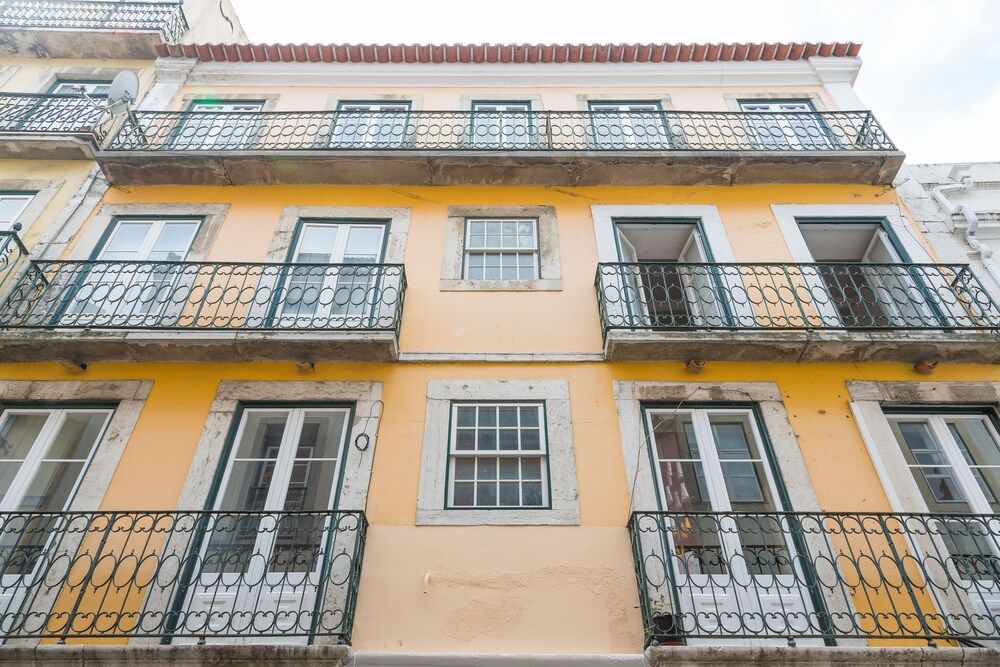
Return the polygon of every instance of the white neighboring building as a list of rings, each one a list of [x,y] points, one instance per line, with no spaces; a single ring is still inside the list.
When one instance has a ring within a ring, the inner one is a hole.
[[[897,175],[895,186],[943,263],[969,263],[996,300],[1000,301],[1000,162],[982,162],[978,163],[958,163],[905,165]]]

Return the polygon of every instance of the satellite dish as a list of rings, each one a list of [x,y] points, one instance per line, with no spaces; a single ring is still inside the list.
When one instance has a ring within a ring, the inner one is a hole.
[[[108,102],[111,107],[115,107],[123,103],[127,104],[137,98],[139,87],[139,79],[136,73],[130,70],[122,70],[114,79],[110,85],[107,95]]]

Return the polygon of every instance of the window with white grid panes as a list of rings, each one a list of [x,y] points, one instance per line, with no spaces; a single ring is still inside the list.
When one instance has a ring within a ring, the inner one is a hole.
[[[462,403],[452,403],[449,463],[448,508],[547,508],[549,503],[547,446],[543,403]]]
[[[536,219],[466,219],[464,278],[471,280],[530,280],[539,278],[538,224]]]

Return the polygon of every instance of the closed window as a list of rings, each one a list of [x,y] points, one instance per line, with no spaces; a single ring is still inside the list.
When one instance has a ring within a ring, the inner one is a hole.
[[[377,103],[357,102],[342,102],[338,107],[334,122],[331,129],[330,146],[336,148],[356,148],[381,149],[401,147],[406,136],[410,109],[410,102]]]
[[[106,98],[110,87],[111,81],[90,80],[61,80],[52,85],[49,91],[50,94],[65,95],[78,95],[81,91],[91,97],[98,98]]]
[[[743,100],[739,102],[740,110],[746,113],[747,132],[754,144],[753,148],[760,150],[811,150],[834,149],[838,147],[835,139],[818,114],[809,99],[776,101],[762,100]]]
[[[473,145],[479,148],[489,148],[502,149],[524,147],[530,146],[532,130],[531,107],[529,102],[472,102],[472,123],[471,132]]]
[[[629,150],[662,149],[671,148],[670,131],[659,102],[654,101],[644,102],[591,102],[590,108],[595,147],[613,150]]]
[[[192,103],[176,128],[170,142],[172,148],[180,150],[236,150],[249,148],[255,140],[260,126],[261,118],[257,112],[264,111],[264,101],[198,101]]]
[[[448,508],[545,508],[549,507],[547,445],[544,404],[539,402],[523,403],[477,403],[455,402],[452,406],[449,458]]]
[[[0,231],[10,231],[15,223],[35,196],[35,193],[5,193],[0,195]]]
[[[538,221],[533,219],[467,219],[466,224],[464,278],[472,280],[529,280],[539,278]]]

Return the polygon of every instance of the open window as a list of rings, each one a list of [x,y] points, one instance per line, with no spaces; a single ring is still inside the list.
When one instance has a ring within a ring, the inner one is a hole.
[[[728,309],[724,297],[724,291],[700,220],[663,221],[659,220],[616,220],[614,224],[620,259],[622,296],[629,320],[641,327],[683,328],[725,326]]]
[[[908,260],[884,221],[798,221],[801,234],[816,266],[803,270],[812,293],[813,301],[825,323],[851,328],[885,328],[915,326],[936,321],[923,289],[920,277],[914,274],[907,264]]]

